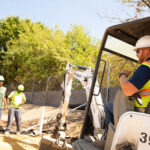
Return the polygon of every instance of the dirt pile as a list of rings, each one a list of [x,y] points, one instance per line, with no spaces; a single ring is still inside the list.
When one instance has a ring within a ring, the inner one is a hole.
[[[16,129],[16,125],[15,120],[14,120],[11,131],[13,133],[7,136],[2,134],[2,132],[1,131],[0,138],[0,148],[3,149],[9,150],[13,149],[17,150],[38,149],[39,143],[41,138],[40,136],[28,135],[21,135],[19,136],[15,135]],[[41,106],[29,104],[26,104],[22,106],[22,130],[26,129],[32,126],[40,123],[42,107],[46,108],[45,109],[44,114],[44,120],[47,121],[52,117],[57,115],[57,113],[61,110],[58,108],[47,106]],[[84,117],[84,111],[80,110],[75,110],[75,111],[68,113],[67,120],[67,125],[68,123],[66,134],[70,137],[79,137],[83,121]],[[5,129],[7,124],[7,118],[8,110],[4,110],[2,116],[2,120],[0,124],[1,128]],[[56,124],[55,120],[49,122],[51,124],[44,126],[43,131],[48,130],[53,130]],[[37,130],[40,128],[38,127],[34,128]],[[42,133],[45,134],[47,133]]]

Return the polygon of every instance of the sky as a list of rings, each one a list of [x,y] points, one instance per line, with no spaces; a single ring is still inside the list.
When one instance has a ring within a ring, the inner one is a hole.
[[[55,28],[56,23],[57,24],[59,28],[65,32],[69,31],[71,27],[71,25],[77,24],[78,25],[82,25],[90,32],[90,36],[94,38],[101,39],[103,36],[104,32],[109,26],[117,24],[118,22],[113,21],[111,22],[107,19],[102,18],[106,16],[109,17],[115,17],[122,18],[126,17],[127,13],[132,15],[131,9],[127,10],[127,6],[122,5],[124,4],[119,3],[119,0],[0,0],[0,19],[4,19],[9,16],[18,16],[22,19],[29,18],[27,19],[31,19],[32,22],[40,22],[46,26],[50,28]]]

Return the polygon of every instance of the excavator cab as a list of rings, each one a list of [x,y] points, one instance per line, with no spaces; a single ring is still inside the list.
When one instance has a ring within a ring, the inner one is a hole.
[[[131,62],[131,64],[133,63],[137,63],[137,59],[136,54],[133,50],[138,39],[143,36],[146,35],[150,35],[150,17],[146,17],[146,18],[141,19],[109,27],[105,32],[104,36],[103,37],[96,63],[95,70],[92,83],[91,88],[88,99],[88,103],[86,109],[85,117],[80,136],[80,139],[85,139],[88,128],[89,115],[90,107],[92,100],[95,82],[98,76],[102,63],[101,61],[103,53],[106,52],[113,54]],[[148,150],[150,147],[147,145],[146,146],[142,148],[143,141],[147,144],[147,136],[149,138],[148,128],[144,128],[148,130],[147,131],[143,131],[144,127],[150,121],[149,119],[149,115],[133,112],[133,106],[132,102],[128,102],[129,98],[129,97],[124,96],[121,90],[122,89],[119,89],[115,96],[114,101],[116,104],[114,111],[114,123],[115,121],[113,128],[110,124],[110,130],[107,137],[105,147],[104,145],[104,150],[117,150],[117,146],[126,141],[130,143],[130,142],[134,144],[134,146],[130,149],[135,150],[133,149],[142,150]],[[137,124],[139,123],[135,124],[134,123],[144,119],[143,124],[145,125]],[[122,104],[118,104],[120,103],[119,99],[123,99]],[[128,120],[133,125],[128,124]],[[103,82],[99,83],[101,88],[102,83]],[[134,119],[137,117],[139,119]],[[131,127],[133,132],[131,132]],[[121,106],[125,106],[126,107],[121,107]],[[100,91],[101,93],[101,89],[99,89]],[[133,127],[137,125],[137,127]],[[125,135],[125,133],[129,133]],[[145,138],[145,141],[143,139]],[[125,113],[127,112],[128,114]]]

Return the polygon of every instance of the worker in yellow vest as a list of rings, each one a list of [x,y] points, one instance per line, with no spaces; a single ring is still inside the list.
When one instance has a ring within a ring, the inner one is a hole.
[[[7,108],[6,97],[5,99],[6,89],[3,85],[4,81],[4,78],[1,74],[0,77],[0,121],[1,119],[3,109]]]
[[[149,104],[150,104],[150,35],[146,35],[146,36],[141,37],[137,42],[134,50],[138,59],[138,63],[141,64],[133,75],[129,80],[128,77],[131,72],[132,71],[123,70],[120,74],[119,76],[120,80],[120,84],[124,95],[129,96],[133,96],[133,98],[135,94],[138,94],[138,97],[134,99],[134,103],[135,111],[142,112],[144,113],[148,111],[147,109]],[[113,102],[110,102],[106,104],[105,109],[105,123],[106,129],[108,129],[108,125],[110,122],[113,123]],[[139,101],[136,100],[138,99]]]
[[[24,92],[23,94],[24,88],[24,86],[23,85],[19,85],[16,91],[11,92],[9,96],[8,97],[9,100],[11,100],[10,103],[10,108],[8,114],[8,119],[7,126],[6,130],[4,134],[6,135],[9,134],[13,121],[14,115],[15,117],[16,124],[17,126],[17,130],[16,134],[19,135],[20,135],[21,131],[21,112],[22,114],[21,105],[24,104],[26,102],[26,98]]]
[[[128,77],[130,73],[130,71],[124,70],[121,72],[120,77],[120,82],[123,93],[127,96],[132,96],[134,97],[134,94],[138,94],[138,97],[139,101],[135,99],[134,99],[134,103],[135,111],[148,113],[147,112],[147,108],[150,103],[150,35],[148,35],[141,37],[137,42],[134,51],[136,51],[136,56],[139,58],[138,63],[141,64],[134,74],[131,79],[128,80],[127,76]],[[141,102],[140,100],[141,98]]]
[[[150,35],[146,35],[146,36],[141,37],[136,43],[135,49],[134,50],[138,59],[138,63],[141,64],[130,79],[128,79],[129,74],[130,76],[131,71],[124,70],[122,71],[121,72],[119,76],[120,80],[120,84],[123,92],[125,96],[132,96],[134,99],[134,107],[136,112],[149,113],[150,113]],[[105,106],[105,124],[106,134],[103,136],[105,136],[103,139],[105,138],[107,134],[108,128],[109,123],[110,123],[114,124],[113,107],[113,102],[108,102]],[[103,147],[105,142],[105,140],[103,140],[98,143],[99,147]]]

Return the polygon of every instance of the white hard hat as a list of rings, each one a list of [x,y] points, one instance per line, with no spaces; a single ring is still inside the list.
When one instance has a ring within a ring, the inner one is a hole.
[[[0,76],[0,81],[3,81],[4,83],[4,78],[1,74]]]
[[[137,49],[150,47],[150,35],[146,35],[146,36],[141,37],[136,43],[135,49],[133,50],[137,50]]]

